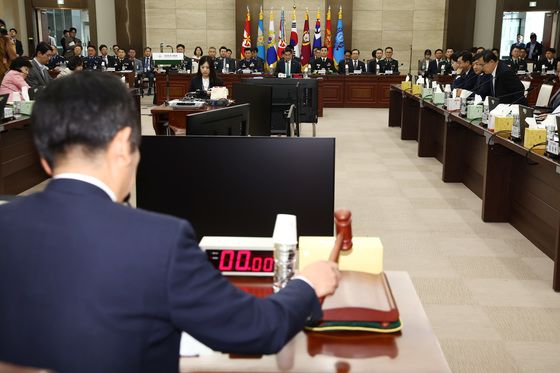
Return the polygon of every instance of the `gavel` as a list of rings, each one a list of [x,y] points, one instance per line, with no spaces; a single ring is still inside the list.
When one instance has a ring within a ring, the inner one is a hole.
[[[333,262],[338,263],[339,257],[341,251],[347,251],[351,250],[353,245],[352,242],[351,215],[351,211],[344,209],[340,209],[335,211],[334,216],[334,220],[336,228],[336,237],[335,244],[332,250],[330,255],[329,260]]]

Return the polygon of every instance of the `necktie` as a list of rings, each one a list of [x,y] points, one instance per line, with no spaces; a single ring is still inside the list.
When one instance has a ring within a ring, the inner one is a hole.
[[[286,75],[289,76],[290,76],[290,69],[291,71],[290,67],[291,67],[290,61],[287,62],[286,71]]]
[[[357,61],[354,61],[354,70],[357,70]]]

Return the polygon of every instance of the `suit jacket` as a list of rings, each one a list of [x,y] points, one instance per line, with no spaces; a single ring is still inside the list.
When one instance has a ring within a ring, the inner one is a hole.
[[[472,91],[475,94],[480,95],[483,99],[488,96],[492,96],[492,75],[488,75],[481,73],[476,79],[476,83]]]
[[[112,65],[109,65],[109,67],[113,67],[117,71],[121,71],[126,70],[133,71],[134,69],[134,65],[132,61],[125,57],[123,60],[116,59],[114,60]]]
[[[301,67],[300,63],[294,60],[291,60],[291,64],[290,69],[291,74],[297,74],[302,73]],[[286,60],[282,59],[278,61],[276,70],[276,74],[277,76],[279,72],[285,74],[286,72]]]
[[[527,71],[527,65],[526,61],[518,57],[515,61],[514,59],[510,57],[505,60],[504,61],[509,68],[515,73],[519,71]]]
[[[228,68],[226,72],[235,72],[237,69],[236,65],[236,61],[234,59],[225,57],[227,58],[220,58],[216,67],[216,71],[222,73],[224,68],[224,64],[229,67]]]
[[[110,67],[115,65],[116,59],[115,57],[110,55],[102,56],[100,54],[99,58],[100,57],[102,61],[102,63],[105,62],[105,67]]]
[[[380,61],[380,69],[383,74],[387,71],[392,71],[392,74],[397,75],[399,74],[399,65],[397,60],[393,59],[389,60],[385,59],[381,60]]]
[[[145,73],[149,73],[153,72],[155,66],[154,63],[153,57],[147,57],[143,56],[141,62],[142,60],[142,71]]]
[[[197,74],[194,78],[192,78],[189,89],[189,92],[194,92],[198,90],[202,91],[203,89],[204,91],[202,80],[202,76]],[[223,82],[219,80],[213,84],[212,85],[212,81],[210,81],[209,88],[211,88],[215,86],[223,86]]]
[[[32,89],[39,89],[45,87],[52,79],[49,74],[47,69],[43,69],[38,62],[34,58],[29,62],[31,62],[32,67],[29,71],[29,73],[26,79],[27,82]]]
[[[244,59],[238,62],[237,67],[239,70],[243,70],[248,69],[248,70],[262,72],[262,67],[258,61],[259,60],[253,59],[252,58],[248,60]]]
[[[348,72],[353,74],[355,70],[364,73],[366,72],[366,66],[364,62],[362,61],[357,60],[357,68],[354,68],[354,62],[352,59],[348,60],[343,59],[339,62],[338,66],[338,70],[339,74],[345,74],[346,72],[346,65],[348,65]]]
[[[466,74],[464,73],[457,77],[454,81],[452,85],[452,89],[465,89],[470,91],[474,90],[473,89],[476,85],[477,80],[477,76],[472,68]]]
[[[506,104],[510,104],[514,103],[518,104],[527,105],[527,100],[524,95],[525,87],[513,71],[502,61],[498,61],[498,65],[496,69],[496,74],[494,84],[492,91],[494,97],[498,97],[500,99],[500,103]]]
[[[435,59],[434,59],[430,61],[427,73],[429,77],[430,76],[436,75],[441,73],[441,68],[442,62],[445,60],[441,59],[439,61]]]
[[[381,60],[377,61],[378,60],[374,58],[370,60],[369,59],[367,66],[367,71],[372,74],[377,74],[377,65],[379,65],[379,72],[381,72],[380,65]]]
[[[556,66],[558,59],[554,58],[553,59],[551,63],[548,59],[547,59],[543,57],[543,58],[538,61],[536,65],[535,71],[542,72],[540,71],[547,70],[552,70],[556,71]]]
[[[302,329],[308,316],[320,313],[320,305],[312,288],[301,280],[293,280],[281,292],[264,299],[258,299],[237,289],[216,270],[198,246],[192,227],[186,221],[113,203],[104,191],[91,184],[71,179],[58,179],[50,182],[43,192],[0,206],[0,236],[2,240],[0,257],[0,360],[28,366],[38,366],[61,372],[162,372],[177,373],[180,335],[181,329],[215,350],[239,353],[274,353]]]
[[[543,52],[543,47],[541,43],[537,42],[536,42],[533,50],[533,54],[531,56],[530,51],[530,49],[531,43],[527,43],[525,47],[526,47],[527,55],[527,59],[530,60],[534,61],[538,61]]]
[[[88,56],[83,58],[83,66],[84,70],[101,70],[102,68],[102,64],[103,60],[98,56]]]
[[[335,66],[333,60],[329,58],[325,58],[325,60],[322,59],[324,58],[318,58],[313,61],[311,69],[314,71],[324,70],[328,72],[336,72]]]
[[[16,54],[17,52],[18,56],[23,56],[24,52],[22,42],[20,40],[16,39],[15,40]]]

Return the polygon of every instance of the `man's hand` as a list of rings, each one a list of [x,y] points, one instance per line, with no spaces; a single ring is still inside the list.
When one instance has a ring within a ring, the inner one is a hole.
[[[305,268],[299,273],[312,283],[318,298],[321,298],[333,294],[337,287],[341,277],[340,272],[338,269],[338,264],[330,261],[317,261],[305,267]]]

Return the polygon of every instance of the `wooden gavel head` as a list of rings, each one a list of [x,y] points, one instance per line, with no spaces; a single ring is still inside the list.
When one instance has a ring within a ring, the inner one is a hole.
[[[351,211],[344,209],[340,209],[335,211],[334,216],[334,220],[336,227],[336,236],[342,235],[342,245],[341,250],[346,251],[351,250],[353,245],[352,242],[351,216]]]

